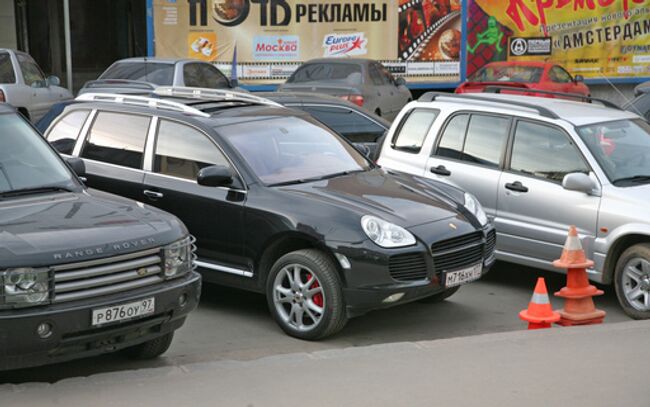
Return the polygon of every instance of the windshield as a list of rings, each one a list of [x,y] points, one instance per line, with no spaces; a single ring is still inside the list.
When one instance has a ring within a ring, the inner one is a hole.
[[[56,155],[56,153],[47,146],[47,142],[36,132],[17,114],[0,114],[0,193],[26,189],[56,187],[67,189],[76,187],[70,173]]]
[[[173,86],[174,65],[165,63],[125,62],[123,63],[117,63],[113,65],[101,75],[100,79],[120,79],[144,81],[163,86]]]
[[[529,83],[536,83],[540,81],[543,72],[543,68],[538,67],[514,65],[487,65],[468,78],[468,82],[506,82]]]
[[[650,183],[650,125],[642,120],[620,120],[579,127],[577,129],[579,135],[588,147],[611,182],[615,185],[627,185],[641,183]]]
[[[270,186],[283,183],[305,182],[315,179],[321,179],[348,172],[364,171],[370,168],[368,161],[353,147],[337,135],[313,122],[297,117],[283,117],[271,119],[254,121],[233,125],[223,126],[218,129],[241,155],[261,181]]]
[[[299,68],[287,81],[289,83],[296,83],[316,81],[326,81],[333,80],[344,81],[353,84],[357,84],[361,83],[361,67],[357,64],[327,63],[321,63],[317,64],[306,64]]]

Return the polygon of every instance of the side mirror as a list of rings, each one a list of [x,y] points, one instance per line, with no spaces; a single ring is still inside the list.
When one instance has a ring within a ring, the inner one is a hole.
[[[59,86],[61,82],[59,77],[58,77],[54,75],[49,75],[51,76],[47,77],[46,82],[47,86]]]
[[[591,195],[597,187],[595,183],[587,174],[581,173],[568,173],[563,179],[562,185],[564,189],[569,190],[575,191],[582,192],[586,194]]]
[[[372,152],[368,146],[363,143],[353,143],[353,146],[362,154],[367,158],[370,158],[372,153]]]
[[[579,82],[584,82],[584,77],[581,75],[575,75],[574,80],[574,82],[578,83]]]
[[[231,90],[232,89],[237,88],[239,86],[239,82],[238,79],[234,78],[229,80]]]
[[[396,86],[404,86],[406,85],[406,81],[403,77],[399,77],[395,79],[395,82]]]
[[[213,187],[227,186],[231,185],[233,181],[233,177],[231,171],[226,167],[217,165],[213,165],[204,168],[199,171],[197,177],[197,182],[199,185]]]
[[[66,158],[65,160],[68,165],[78,177],[82,178],[86,175],[86,171],[85,164],[83,160],[77,157],[69,157],[71,158]]]

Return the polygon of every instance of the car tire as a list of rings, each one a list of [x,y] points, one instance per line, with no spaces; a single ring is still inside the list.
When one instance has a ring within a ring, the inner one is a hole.
[[[445,290],[436,294],[423,298],[417,301],[424,303],[438,303],[443,301],[448,298],[454,294],[459,290],[461,286],[457,286]]]
[[[128,357],[132,359],[138,360],[153,359],[165,353],[169,348],[173,340],[174,332],[169,333],[157,338],[132,347],[126,349],[125,352]]]
[[[626,314],[633,319],[646,319],[650,318],[650,244],[637,244],[630,247],[623,252],[617,261],[614,276],[614,284],[617,297],[621,306]]]
[[[285,333],[294,337],[307,340],[318,340],[334,334],[341,330],[347,322],[347,317],[341,282],[338,272],[332,260],[323,252],[313,249],[305,249],[288,253],[277,260],[271,269],[267,279],[266,290],[268,307],[275,320]]]

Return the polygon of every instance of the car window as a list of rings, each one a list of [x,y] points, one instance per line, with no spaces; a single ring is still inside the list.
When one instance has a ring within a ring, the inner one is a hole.
[[[578,150],[563,131],[554,127],[519,120],[516,127],[512,151],[510,168],[514,171],[555,182],[561,182],[566,174],[577,172],[589,173],[588,167],[584,162]]]
[[[311,64],[305,64],[298,68],[294,73],[287,81],[287,83],[297,83],[315,81],[325,81],[330,80],[343,81],[356,84],[361,83],[362,75],[361,68],[358,64],[346,63],[313,63]]]
[[[411,153],[419,153],[426,137],[433,122],[439,113],[437,110],[425,109],[414,109],[406,116],[392,140],[391,144],[393,149],[400,150]]]
[[[190,63],[184,65],[183,70],[184,81],[186,86],[205,88],[229,88],[229,83],[225,76],[219,72],[216,68],[206,64],[200,63]]]
[[[549,71],[549,76],[553,82],[562,83],[567,83],[572,82],[572,79],[570,75],[562,68],[558,66],[553,66]]]
[[[469,114],[461,114],[453,117],[447,124],[442,134],[437,148],[434,155],[456,159],[460,159],[461,157],[465,135],[469,118]]]
[[[379,70],[375,64],[369,64],[369,75],[374,85],[380,86],[384,83],[383,82],[382,76]]]
[[[113,164],[138,169],[142,167],[142,160],[146,137],[151,117],[109,112],[99,112],[91,128],[89,137],[81,153],[81,157]]]
[[[473,114],[470,119],[466,136],[461,160],[479,164],[491,167],[498,167],[502,153],[506,143],[508,135],[510,118],[503,117]]]
[[[195,180],[200,169],[212,165],[231,166],[223,154],[206,135],[191,127],[171,121],[161,120],[159,127],[155,151],[154,172],[187,179]]]
[[[31,58],[21,54],[17,54],[17,58],[23,77],[24,81],[26,85],[31,86],[36,82],[45,80],[44,76],[42,72],[38,66]]]
[[[72,154],[75,145],[79,136],[82,127],[89,113],[89,110],[76,110],[65,115],[56,123],[48,134],[47,137],[48,142],[59,152],[63,154]]]
[[[386,129],[363,115],[351,109],[340,107],[316,106],[302,106],[301,109],[308,112],[326,125],[345,137],[352,142],[374,142],[383,135]]]
[[[0,83],[5,84],[11,84],[16,82],[16,79],[14,71],[12,62],[11,61],[10,54],[6,53],[0,53]]]
[[[162,86],[169,86],[173,85],[174,65],[169,63],[141,62],[123,62],[121,63],[115,63],[102,74],[99,79],[120,79],[144,81],[153,83]]]
[[[540,81],[543,72],[542,68],[532,66],[518,65],[488,64],[479,70],[468,78],[468,82],[507,82],[530,83],[536,83]]]
[[[379,68],[383,79],[385,83],[386,84],[391,85],[395,85],[395,81],[393,76],[392,75],[383,65],[379,65]]]

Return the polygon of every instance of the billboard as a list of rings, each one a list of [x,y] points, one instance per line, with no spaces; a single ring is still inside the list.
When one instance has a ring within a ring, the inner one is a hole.
[[[468,10],[466,55],[468,76],[487,63],[494,61],[551,61],[563,66],[574,75],[580,74],[588,79],[620,78],[638,78],[650,76],[650,0],[468,0]]]
[[[236,53],[239,79],[252,83],[282,81],[304,61],[322,57],[363,57],[381,61],[397,75],[406,76],[409,81],[456,83],[460,80],[461,28],[461,0],[330,0],[153,0],[153,22],[155,42],[155,55],[166,57],[189,57],[213,62],[223,70],[229,70]]]

